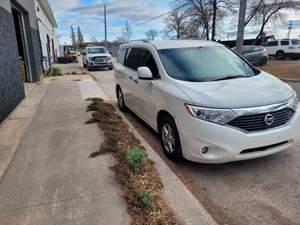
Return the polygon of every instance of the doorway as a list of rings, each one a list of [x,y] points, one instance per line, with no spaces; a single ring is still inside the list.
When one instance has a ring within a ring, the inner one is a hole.
[[[21,10],[12,5],[12,8],[11,8],[14,21],[17,43],[19,55],[19,60],[22,73],[23,82],[30,82],[31,80],[31,73],[29,65],[29,60],[27,48],[25,31],[23,14]]]

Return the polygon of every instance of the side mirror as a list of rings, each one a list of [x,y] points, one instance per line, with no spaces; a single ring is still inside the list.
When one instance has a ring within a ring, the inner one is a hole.
[[[109,54],[112,54],[112,52],[109,52]]]
[[[86,53],[84,52],[81,54],[86,55]]]
[[[153,78],[153,77],[152,73],[148,67],[139,67],[137,70],[138,77],[139,79],[143,79],[148,80]]]

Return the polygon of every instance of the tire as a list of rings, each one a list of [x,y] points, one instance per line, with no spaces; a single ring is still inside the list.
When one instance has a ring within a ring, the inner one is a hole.
[[[109,67],[109,70],[113,70],[113,67]]]
[[[266,65],[268,61],[267,57],[262,57],[259,64],[261,66],[265,66]]]
[[[285,53],[283,51],[280,51],[276,52],[276,59],[279,60],[284,60],[285,58]]]
[[[159,124],[159,133],[162,147],[165,154],[167,158],[171,160],[171,161],[178,162],[182,159],[182,153],[180,140],[178,130],[176,126],[175,122],[173,118],[169,116],[164,116],[161,120]]]
[[[89,65],[86,65],[87,70],[90,71],[91,71],[91,69]]]
[[[86,68],[86,66],[83,62],[83,68]]]
[[[118,87],[117,90],[117,94],[118,106],[121,111],[126,111],[126,107],[122,91],[120,87]]]

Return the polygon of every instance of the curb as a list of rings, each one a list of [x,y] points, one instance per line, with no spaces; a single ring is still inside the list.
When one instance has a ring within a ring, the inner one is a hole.
[[[129,127],[129,129],[141,143],[145,148],[149,158],[155,162],[155,166],[161,178],[164,187],[163,190],[163,196],[166,204],[169,208],[174,214],[180,224],[185,225],[218,225],[215,221],[211,216],[204,208],[201,204],[189,190],[185,186],[180,180],[167,165],[156,152],[144,139],[133,126],[130,122],[110,99],[103,92],[103,96],[101,96],[105,101],[112,104],[116,109],[116,113],[121,116],[123,120]],[[98,87],[102,90],[99,86]]]
[[[277,77],[281,80],[287,82],[300,82],[300,79],[288,78]]]

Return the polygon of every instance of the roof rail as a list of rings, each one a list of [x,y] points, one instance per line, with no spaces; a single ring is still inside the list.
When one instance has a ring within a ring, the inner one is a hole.
[[[150,43],[150,41],[146,39],[138,39],[134,40],[130,40],[124,43],[138,42],[149,43]]]

